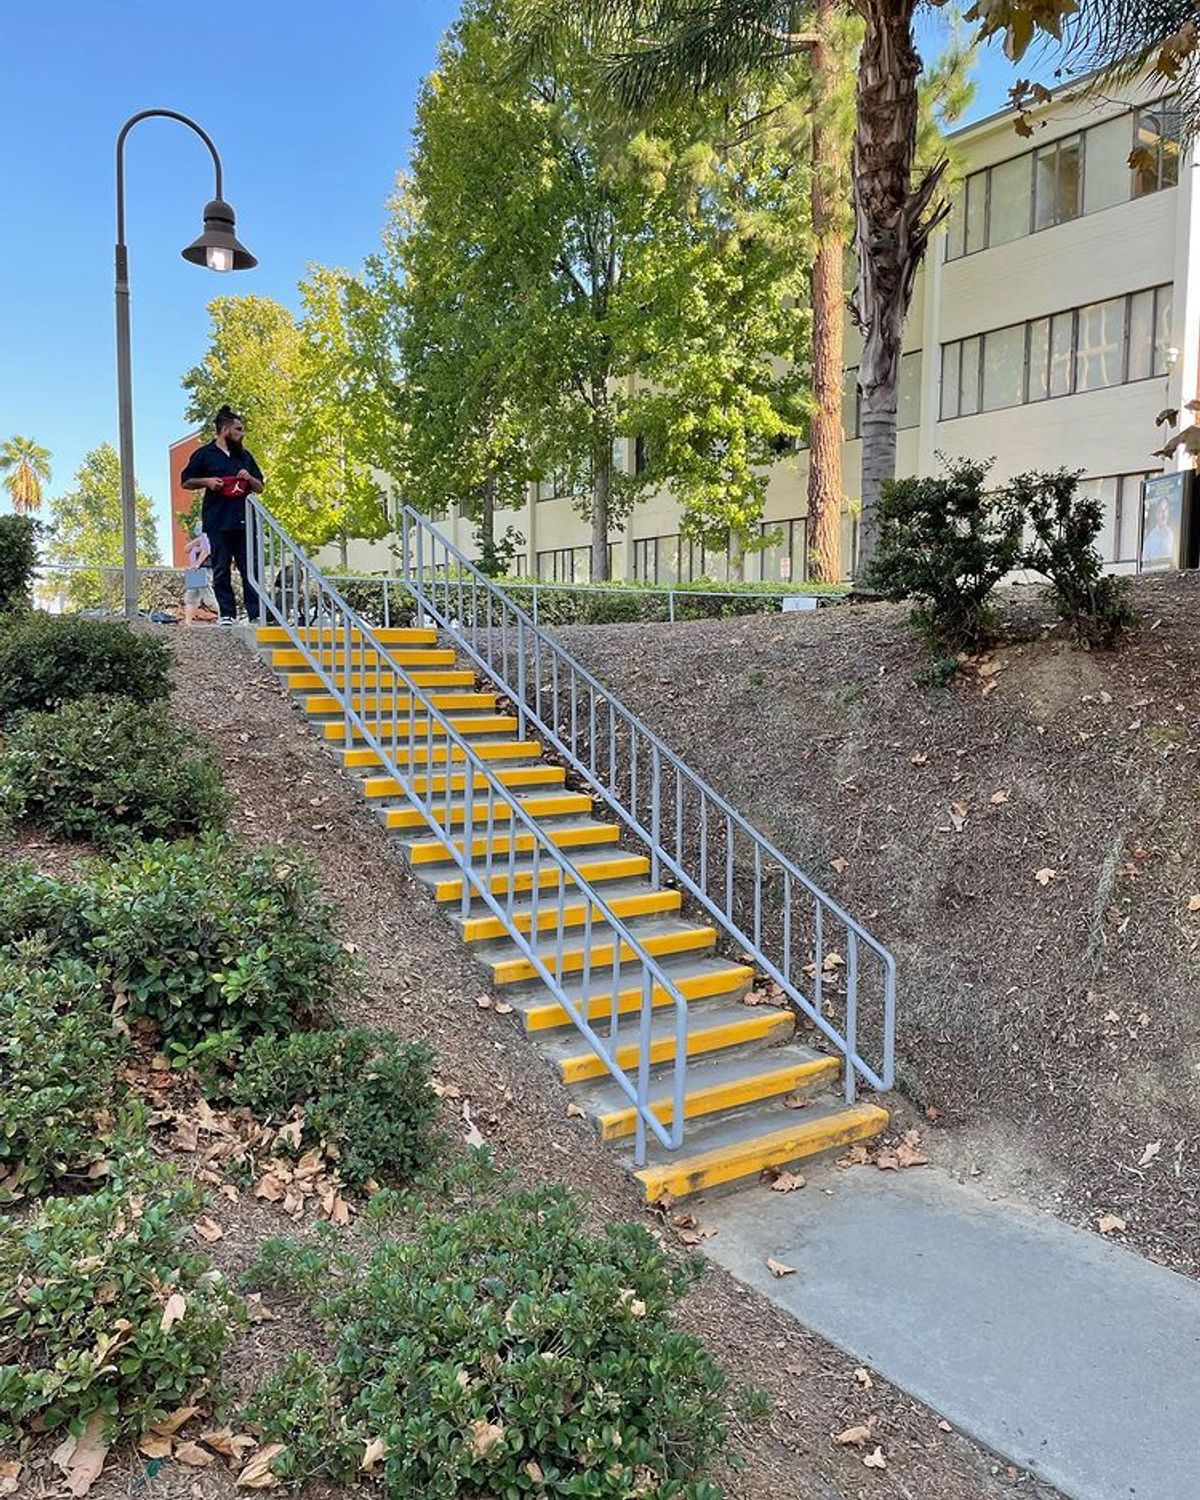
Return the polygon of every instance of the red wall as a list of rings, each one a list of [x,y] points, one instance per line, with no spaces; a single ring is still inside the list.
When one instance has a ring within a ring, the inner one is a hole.
[[[179,477],[192,452],[203,444],[205,440],[203,433],[194,433],[173,443],[169,449],[172,556],[173,566],[186,567],[186,549],[190,536],[178,523],[179,512],[189,509],[196,499],[197,492],[186,490],[180,484]]]

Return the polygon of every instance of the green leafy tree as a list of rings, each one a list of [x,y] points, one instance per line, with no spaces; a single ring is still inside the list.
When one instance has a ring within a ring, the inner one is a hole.
[[[68,577],[66,592],[76,607],[97,607],[106,596],[99,568],[119,569],[123,563],[123,536],[119,456],[110,443],[102,443],[86,455],[76,474],[74,488],[50,501],[51,544],[48,550],[49,561],[90,569]],[[139,488],[135,495],[137,540],[136,557],[139,566],[155,566],[161,562],[151,502]]]
[[[247,442],[263,469],[268,488],[268,501],[273,507],[277,501],[273,481],[280,457],[292,431],[294,390],[301,345],[301,333],[294,315],[284,305],[265,296],[223,296],[208,304],[211,323],[209,345],[202,360],[181,378],[187,397],[186,418],[211,431],[212,418],[221,405],[228,404],[244,417]]]
[[[782,434],[800,431],[795,373],[777,374],[780,362],[795,366],[807,321],[793,260],[781,261],[774,222],[782,214],[803,217],[803,186],[758,144],[727,154],[713,149],[719,134],[743,129],[736,110],[687,107],[631,138],[596,67],[596,38],[583,29],[565,28],[550,51],[535,57],[506,0],[472,0],[448,38],[421,102],[413,188],[404,205],[412,227],[402,239],[412,465],[422,484],[476,498],[481,510],[519,488],[529,473],[555,473],[592,521],[592,578],[606,578],[608,533],[647,485],[670,483],[682,502],[692,535],[756,534],[766,477],[760,471]],[[632,479],[616,474],[614,441],[639,434],[651,437],[652,466]]]
[[[384,421],[375,408],[382,401],[387,408],[390,392],[381,389],[372,364],[365,357],[364,341],[373,338],[362,286],[347,272],[314,265],[300,288],[302,313],[291,387],[291,421],[278,452],[275,486],[280,495],[277,512],[303,541],[315,543],[338,537],[344,566],[348,536],[375,538],[385,535],[389,524],[376,464],[383,457],[381,431]]]
[[[51,451],[27,437],[15,436],[0,444],[0,473],[3,477],[3,486],[9,497],[14,513],[27,515],[40,510],[43,502],[43,488],[51,482]]]

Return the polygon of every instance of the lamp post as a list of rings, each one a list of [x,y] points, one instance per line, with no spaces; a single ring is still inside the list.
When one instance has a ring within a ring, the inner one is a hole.
[[[195,121],[173,110],[153,109],[138,112],[125,122],[118,136],[116,151],[116,189],[117,231],[115,253],[115,297],[119,432],[123,549],[124,611],[129,620],[137,617],[137,549],[131,365],[130,300],[127,247],[125,242],[124,145],[130,130],[142,120],[155,117],[177,120],[201,138],[211,154],[215,175],[215,196],[204,209],[202,234],[181,252],[186,261],[220,272],[253,268],[257,259],[236,239],[234,209],[224,200],[222,163],[212,139]]]

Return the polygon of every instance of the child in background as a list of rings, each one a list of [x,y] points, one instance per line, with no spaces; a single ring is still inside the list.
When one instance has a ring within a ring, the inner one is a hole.
[[[212,585],[211,564],[211,547],[207,537],[198,525],[186,551],[187,565],[184,574],[184,621],[187,626],[193,625],[194,610],[201,606],[216,616],[218,612],[218,605]]]

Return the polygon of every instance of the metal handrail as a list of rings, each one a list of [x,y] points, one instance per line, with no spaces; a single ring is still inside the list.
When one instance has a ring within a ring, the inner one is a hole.
[[[774,982],[843,1057],[846,1101],[856,1097],[859,1079],[882,1091],[893,1086],[896,986],[893,955],[705,781],[422,515],[409,505],[401,510],[402,581],[414,597],[418,615],[456,633],[462,648],[515,705],[522,735],[531,722],[648,849],[655,882],[665,869]],[[861,995],[873,983],[874,1063],[862,1056],[858,1039],[865,1026]]]
[[[688,1004],[682,992],[575,863],[522,807],[516,790],[508,788],[392,652],[258,501],[248,496],[250,574],[267,615],[286,630],[288,638],[342,709],[348,733],[356,730],[434,834],[445,839],[447,851],[462,876],[461,913],[465,919],[475,897],[484,904],[565,1011],[635,1110],[635,1161],[645,1162],[648,1130],[670,1151],[682,1145],[686,1088]],[[537,951],[541,914],[564,902],[569,886],[578,891],[585,915],[579,930],[583,956],[580,1001],[570,998],[562,979],[565,922],[555,923],[553,969]],[[674,1008],[675,1030],[671,1126],[666,1129],[650,1105],[650,1045],[655,995],[660,992]],[[518,829],[531,839],[529,938],[520,930],[516,918]],[[502,808],[509,830],[507,854],[497,857],[493,840],[485,835],[483,852],[474,848],[477,796],[486,813],[485,830],[494,831]],[[628,1026],[621,1026],[622,972],[640,976],[640,1003]],[[463,764],[463,838],[459,849],[453,830],[455,751]],[[607,975],[611,998],[607,1036],[590,1025],[592,995],[602,993]],[[592,962],[592,933],[595,925],[608,927],[612,935],[612,960]],[[618,1062],[621,1045],[635,1032],[640,1042],[635,1078]],[[434,748],[446,746],[444,794],[437,793]],[[424,792],[416,790],[417,766],[424,764]],[[498,900],[493,887],[505,877],[506,897]],[[407,721],[402,726],[398,699],[407,699]],[[373,699],[365,683],[371,673],[377,679]]]

